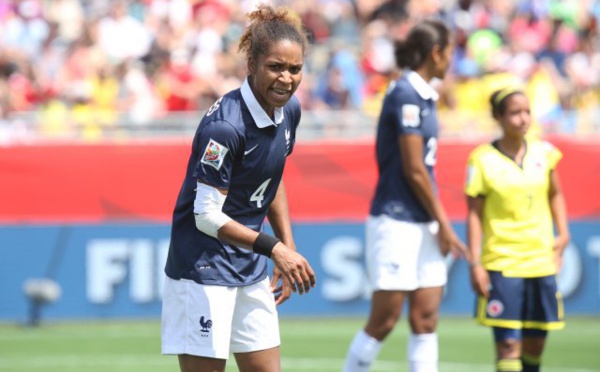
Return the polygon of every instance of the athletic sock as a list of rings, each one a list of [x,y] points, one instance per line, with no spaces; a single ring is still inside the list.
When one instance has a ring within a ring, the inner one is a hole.
[[[376,358],[383,344],[363,331],[365,330],[360,330],[355,336],[349,348],[343,372],[366,372],[370,370],[371,365]]]
[[[520,359],[499,359],[496,363],[496,371],[499,372],[522,372],[523,370],[522,364]]]
[[[422,334],[413,334],[411,333],[408,344],[408,358],[411,372],[438,372],[438,338],[436,333]]]
[[[541,361],[541,357],[539,356],[535,356],[528,354],[525,353],[521,355],[521,359],[523,367],[523,372],[540,372]]]

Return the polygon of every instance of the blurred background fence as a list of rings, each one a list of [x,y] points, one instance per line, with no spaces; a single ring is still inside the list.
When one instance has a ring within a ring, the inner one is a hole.
[[[65,143],[96,144],[104,141],[121,140],[151,140],[160,139],[167,140],[188,139],[192,137],[204,111],[190,111],[164,114],[145,123],[141,124],[129,119],[129,112],[116,112],[111,114],[113,119],[110,123],[103,123],[100,119],[102,114],[90,119],[87,123],[78,122],[72,114],[64,113],[59,117],[48,118],[43,112],[13,112],[10,122],[0,123],[0,146],[11,146],[36,143]],[[298,140],[302,143],[326,140],[359,141],[373,139],[378,118],[362,110],[338,110],[320,109],[303,111]],[[562,111],[546,122],[535,121],[532,130],[537,136],[552,135],[561,135],[573,138],[600,138],[600,107],[583,110]],[[488,112],[466,112],[443,110],[440,114],[442,138],[452,139],[479,140],[492,137],[498,133],[497,125]],[[53,129],[49,122],[61,122],[63,127]]]

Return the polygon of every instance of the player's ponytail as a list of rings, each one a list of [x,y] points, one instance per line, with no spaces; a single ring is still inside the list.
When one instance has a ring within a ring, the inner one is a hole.
[[[411,29],[405,40],[399,40],[395,42],[395,55],[396,63],[399,68],[408,68],[413,70],[419,67],[425,63],[428,57],[436,44],[442,51],[446,48],[450,42],[450,32],[444,23],[436,20],[427,20],[418,24]]]

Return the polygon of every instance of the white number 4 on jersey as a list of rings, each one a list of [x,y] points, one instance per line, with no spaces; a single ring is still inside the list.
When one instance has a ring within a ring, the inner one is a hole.
[[[262,202],[264,199],[264,195],[271,180],[271,178],[269,178],[261,184],[251,196],[250,199],[251,202],[256,202],[258,208],[262,208]]]

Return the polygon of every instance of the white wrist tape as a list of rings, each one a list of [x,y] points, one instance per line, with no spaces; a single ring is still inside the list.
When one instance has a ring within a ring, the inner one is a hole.
[[[196,197],[194,203],[194,210],[196,226],[200,231],[215,238],[218,238],[218,230],[224,225],[232,219],[221,211],[226,198],[226,195],[224,195],[215,188],[199,182],[197,182]]]

